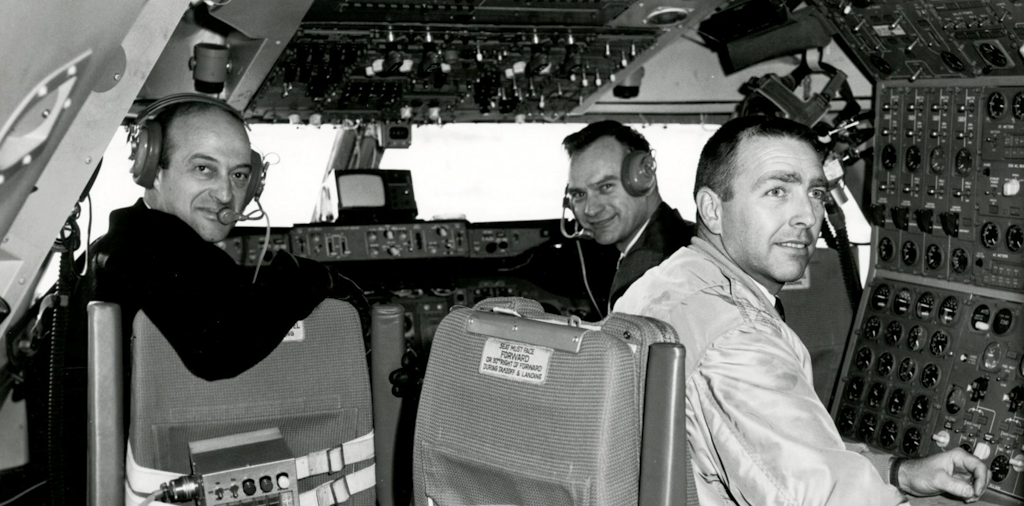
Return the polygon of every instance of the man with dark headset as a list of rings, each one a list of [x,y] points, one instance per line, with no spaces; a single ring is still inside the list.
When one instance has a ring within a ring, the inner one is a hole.
[[[592,293],[599,310],[605,313],[635,280],[680,248],[689,244],[694,231],[693,224],[682,219],[678,212],[663,201],[658,190],[654,155],[647,140],[635,130],[615,121],[607,120],[594,123],[566,137],[562,143],[571,159],[565,204],[574,214],[582,231],[572,234],[576,237],[593,238],[599,245],[614,245],[618,253],[606,305],[599,303]],[[591,273],[584,279],[595,278],[600,280],[603,273]],[[598,264],[590,269],[607,269],[606,264]],[[604,287],[599,281],[595,286]]]
[[[109,231],[93,245],[87,298],[121,304],[125,332],[129,330],[136,312],[143,309],[172,345],[187,369],[197,376],[209,380],[235,377],[270,354],[297,321],[306,317],[327,296],[347,300],[357,308],[364,330],[369,328],[369,308],[363,293],[353,282],[321,264],[280,251],[255,277],[237,264],[215,243],[224,240],[237,221],[244,218],[243,210],[262,189],[264,166],[258,153],[251,149],[242,115],[222,102],[200,95],[184,94],[164,98],[143,111],[133,128],[133,178],[146,191],[134,206],[112,212]]]

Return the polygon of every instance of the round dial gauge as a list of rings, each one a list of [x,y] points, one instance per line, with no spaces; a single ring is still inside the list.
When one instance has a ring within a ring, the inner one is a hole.
[[[891,295],[890,288],[885,284],[881,284],[872,292],[871,305],[875,310],[881,310],[885,308],[888,303],[889,296]]]
[[[1009,458],[1005,454],[1000,454],[995,457],[992,462],[990,468],[992,475],[992,482],[1001,482],[1007,478],[1011,467]]]
[[[915,361],[909,358],[905,358],[900,364],[898,371],[898,378],[905,383],[911,382],[916,374],[917,366]]]
[[[1015,119],[1020,120],[1024,120],[1024,92],[1019,92],[1013,97],[1012,108],[1012,113]]]
[[[877,425],[877,416],[867,413],[862,416],[857,429],[857,435],[860,440],[865,441],[869,441],[875,432]]]
[[[856,402],[860,400],[863,394],[864,388],[864,379],[856,376],[851,378],[847,384],[846,391],[846,399],[852,402]]]
[[[923,395],[919,395],[914,401],[911,407],[911,415],[914,420],[920,422],[925,420],[929,414],[930,404],[929,399]]]
[[[881,158],[882,166],[887,170],[892,170],[896,166],[898,159],[898,154],[896,149],[893,145],[889,144],[882,149]]]
[[[897,346],[902,337],[902,326],[899,321],[894,320],[886,327],[884,339],[887,344],[891,346]]]
[[[894,253],[894,244],[889,238],[885,237],[880,240],[878,247],[878,255],[881,260],[886,262],[892,260]]]
[[[906,393],[901,389],[895,389],[890,397],[887,407],[889,413],[895,415],[901,413],[906,403]]]
[[[956,173],[961,176],[967,176],[971,171],[973,167],[973,156],[971,152],[968,148],[962,148],[957,153],[955,157],[954,164]]]
[[[901,259],[904,265],[911,266],[915,264],[918,258],[918,246],[912,241],[907,241],[903,243],[901,250]]]
[[[939,269],[943,263],[943,255],[941,247],[935,244],[931,244],[926,248],[925,261],[927,268],[934,270]]]
[[[840,411],[838,419],[836,423],[838,429],[841,434],[848,434],[854,429],[856,418],[856,409],[847,406]]]
[[[998,225],[992,222],[986,222],[982,227],[980,232],[982,245],[986,248],[991,249],[995,248],[998,245],[1000,232],[999,231]]]
[[[876,368],[876,372],[881,376],[887,376],[892,370],[894,366],[894,356],[890,353],[886,352],[879,357],[878,362]]]
[[[904,288],[899,291],[893,301],[893,312],[898,315],[906,314],[910,307],[912,295],[909,289]]]
[[[955,248],[951,254],[950,262],[952,270],[957,274],[961,274],[965,272],[969,265],[969,259],[965,250],[961,248]]]
[[[930,318],[935,307],[935,303],[936,303],[934,295],[930,292],[926,292],[919,297],[915,307],[915,310],[917,317],[926,320]]]
[[[871,349],[867,347],[862,347],[864,348],[859,349],[855,357],[855,365],[858,370],[865,370],[869,368],[873,359],[873,353]]]
[[[916,455],[921,443],[922,436],[920,431],[915,428],[909,428],[904,434],[901,444],[901,448],[904,454],[911,456]]]
[[[931,337],[929,347],[931,353],[936,356],[941,356],[945,351],[949,343],[949,337],[943,331],[936,331]]]
[[[928,364],[922,369],[921,384],[926,388],[932,388],[938,383],[940,376],[940,369],[934,364]]]
[[[879,432],[879,443],[884,448],[892,448],[895,444],[898,438],[898,424],[892,420],[886,420],[883,424]]]
[[[907,345],[910,350],[917,351],[923,348],[924,334],[924,330],[921,326],[915,325],[908,331]]]
[[[881,327],[881,321],[875,316],[871,316],[865,321],[864,328],[864,334],[866,338],[870,340],[874,340],[878,335],[880,331]]]
[[[953,296],[946,297],[941,304],[939,310],[939,321],[944,324],[950,324],[955,320],[957,313],[959,304],[957,298]]]
[[[946,154],[943,148],[940,146],[931,150],[929,157],[929,167],[932,173],[937,174],[941,174],[944,170],[947,162],[946,158]]]
[[[1012,225],[1007,230],[1005,241],[1008,249],[1012,252],[1018,252],[1021,248],[1024,241],[1024,229],[1023,231],[1019,225]]]
[[[994,92],[989,97],[987,103],[987,109],[989,117],[993,119],[997,119],[1001,118],[1005,111],[1007,106],[1005,96],[1000,92]]]
[[[886,385],[883,383],[874,383],[869,389],[867,395],[867,405],[874,408],[880,406],[885,397],[886,389]]]
[[[906,151],[905,167],[907,171],[912,173],[916,171],[920,166],[922,159],[921,150],[916,146],[910,146]]]

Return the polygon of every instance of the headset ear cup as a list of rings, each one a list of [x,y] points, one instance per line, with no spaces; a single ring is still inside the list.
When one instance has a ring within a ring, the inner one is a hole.
[[[656,162],[650,151],[633,151],[627,154],[623,161],[621,179],[624,188],[629,195],[636,197],[644,196],[653,189],[655,182]]]
[[[149,119],[140,128],[134,140],[132,156],[134,161],[131,171],[134,181],[139,185],[147,189],[152,188],[159,169],[159,163],[162,147],[162,126],[157,122]]]
[[[248,185],[246,191],[244,205],[248,205],[254,198],[258,198],[263,192],[265,180],[265,171],[262,156],[255,150],[251,150],[251,166],[252,168]]]

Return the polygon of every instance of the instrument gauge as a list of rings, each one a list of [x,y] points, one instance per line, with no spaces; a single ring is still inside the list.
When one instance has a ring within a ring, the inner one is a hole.
[[[895,421],[887,420],[882,426],[879,432],[879,443],[884,448],[892,448],[895,444],[898,438],[898,432],[899,430],[898,425]]]
[[[909,358],[906,358],[900,363],[897,376],[903,383],[910,383],[916,375],[917,365],[913,359]]]
[[[894,356],[890,353],[886,352],[879,357],[878,362],[876,368],[876,372],[881,376],[886,376],[890,374],[894,366]]]
[[[941,247],[935,244],[929,244],[927,248],[926,247],[925,261],[927,268],[933,270],[939,269],[943,263],[943,255]]]
[[[988,116],[992,119],[1000,119],[1004,113],[1007,105],[1005,97],[1002,93],[997,91],[990,95],[987,102],[987,108]]]
[[[920,446],[922,437],[920,430],[916,428],[909,428],[904,434],[901,445],[902,452],[909,456],[915,456]]]
[[[959,303],[955,296],[949,296],[944,299],[939,308],[939,321],[944,324],[949,324],[953,322],[957,315]]]
[[[1007,229],[1005,242],[1008,249],[1012,252],[1018,252],[1021,248],[1024,241],[1024,229],[1023,231],[1019,225],[1012,225]]]
[[[911,145],[906,151],[905,156],[905,167],[908,172],[913,173],[919,168],[922,160],[921,150],[916,146]]]
[[[902,337],[902,326],[899,321],[894,320],[886,327],[884,339],[886,343],[891,346],[897,346]]]
[[[864,380],[860,377],[852,377],[848,383],[846,389],[846,399],[852,402],[856,402],[860,400],[863,394],[864,386]]]
[[[935,303],[936,303],[934,295],[930,292],[926,292],[918,298],[915,308],[915,311],[918,318],[926,320],[930,318],[935,307]]]
[[[998,335],[1005,334],[1011,328],[1013,321],[1013,315],[1009,308],[1003,308],[996,312],[992,327],[993,332]],[[1024,370],[1022,370],[1022,375],[1024,375]]]
[[[937,331],[932,334],[929,345],[929,349],[932,354],[936,356],[941,356],[946,350],[949,344],[949,336],[941,331]]]
[[[871,439],[877,427],[877,419],[875,415],[866,412],[861,418],[860,422],[857,429],[857,435],[860,440],[865,442]]]
[[[932,173],[937,174],[941,174],[944,170],[947,162],[945,150],[940,146],[939,146],[932,149],[929,156],[929,167]]]
[[[888,413],[895,415],[901,413],[906,403],[906,393],[901,389],[895,389],[890,397],[887,407]]]
[[[865,321],[864,328],[864,332],[865,338],[870,340],[874,340],[879,334],[881,327],[881,321],[875,316],[871,316]]]
[[[955,157],[954,165],[956,173],[961,176],[967,176],[971,171],[973,167],[973,156],[969,148],[964,147],[958,151]]]
[[[903,243],[901,250],[901,259],[904,265],[909,266],[913,266],[916,262],[918,258],[918,246],[912,241],[907,241]]]
[[[1024,92],[1018,92],[1014,97],[1012,103],[1012,113],[1015,119],[1020,120],[1024,120]]]
[[[907,345],[910,350],[915,351],[922,349],[923,345],[924,331],[921,326],[915,325],[908,331]]]
[[[928,397],[920,394],[914,401],[911,407],[911,415],[914,420],[919,422],[923,421],[927,418],[930,408],[930,403]]]
[[[871,349],[867,347],[862,347],[857,353],[855,357],[855,365],[858,370],[867,370],[870,366],[873,359],[873,353]]]
[[[889,144],[882,149],[881,158],[882,166],[887,170],[892,170],[896,166],[898,159],[898,154],[896,149],[893,145]]]
[[[1005,455],[1001,454],[995,457],[992,462],[990,468],[993,482],[1001,482],[1007,478],[1011,467],[1009,458]]]
[[[884,399],[886,391],[886,385],[883,383],[874,383],[869,389],[867,395],[867,405],[870,407],[875,408],[879,407]]]
[[[888,285],[884,284],[880,284],[872,293],[871,304],[875,310],[881,310],[885,308],[888,303],[888,300],[891,293]]]
[[[965,250],[961,248],[957,248],[952,251],[950,261],[952,270],[956,273],[961,274],[965,272],[969,265],[969,258]]]
[[[893,259],[894,253],[894,245],[891,239],[887,237],[883,237],[880,241],[878,247],[878,254],[880,259],[887,262]]]
[[[906,314],[910,307],[912,295],[909,289],[903,287],[897,294],[894,299],[892,308],[894,313],[897,315],[901,315]]]
[[[983,246],[988,249],[993,249],[999,244],[999,226],[992,222],[986,222],[981,229],[981,241]]]
[[[934,364],[928,364],[922,369],[921,384],[926,388],[932,388],[937,384],[940,378],[940,369]]]
[[[841,434],[848,434],[854,429],[856,418],[856,409],[848,406],[840,411],[837,423],[837,428]]]
[[[991,311],[989,307],[983,304],[977,307],[972,314],[971,319],[971,325],[974,330],[981,331],[988,331],[990,328],[990,322]]]

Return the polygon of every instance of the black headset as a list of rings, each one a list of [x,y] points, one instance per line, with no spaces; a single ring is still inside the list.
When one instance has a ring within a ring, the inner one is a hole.
[[[223,101],[199,94],[189,93],[181,93],[167,96],[151,104],[139,115],[130,129],[129,140],[132,145],[130,160],[134,161],[131,171],[134,182],[147,189],[152,188],[159,170],[159,163],[164,143],[164,134],[161,123],[155,119],[160,112],[172,106],[184,103],[203,103],[213,105],[231,113],[244,123],[244,119],[241,113]],[[265,182],[265,167],[262,156],[253,149],[251,155],[252,170],[245,194],[244,205],[248,205],[254,198],[258,199],[262,192]]]

